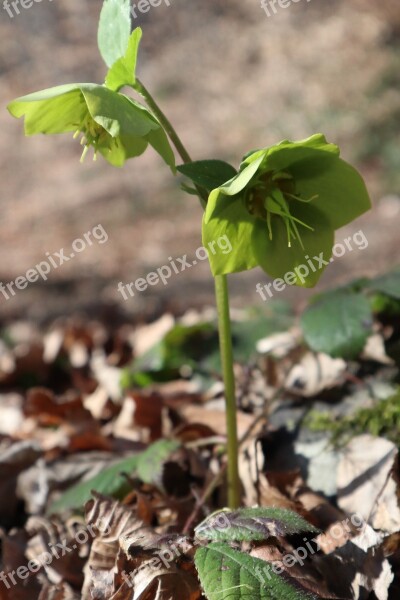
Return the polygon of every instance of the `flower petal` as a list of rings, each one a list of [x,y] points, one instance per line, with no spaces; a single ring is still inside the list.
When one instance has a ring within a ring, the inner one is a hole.
[[[253,251],[251,240],[252,234],[256,219],[246,209],[243,199],[239,198],[234,198],[221,194],[212,219],[207,221],[204,215],[203,220],[203,243],[204,247],[209,248],[209,244],[226,235],[233,249],[227,254],[209,252],[209,258],[212,272],[214,276],[251,269],[257,266],[257,261]]]
[[[303,140],[293,142],[285,140],[273,146],[257,151],[246,156],[241,166],[250,164],[261,156],[265,156],[262,168],[266,170],[281,171],[298,162],[310,159],[316,159],[326,157],[331,158],[340,156],[340,151],[337,145],[328,143],[324,135],[320,134],[316,134]]]
[[[334,242],[334,232],[329,222],[319,210],[309,205],[296,205],[292,203],[290,207],[292,215],[313,228],[313,232],[297,224],[304,250],[297,239],[292,239],[292,246],[288,247],[287,229],[282,218],[276,216],[272,217],[272,241],[269,237],[267,223],[259,218],[253,230],[252,239],[253,251],[258,263],[267,274],[274,278],[283,278],[288,274],[294,273],[291,285],[297,285],[305,287],[313,287],[317,282],[326,266],[321,264],[321,269],[315,257],[319,257],[329,263]],[[312,262],[313,269],[308,262],[310,258]],[[299,271],[294,270],[301,267]]]
[[[335,230],[347,224],[371,208],[371,202],[364,182],[357,170],[340,158],[329,165],[328,169],[319,172],[316,166],[311,165],[306,169],[291,168],[291,174],[295,177],[297,192],[305,199],[318,194],[318,198],[313,203],[325,216]]]
[[[121,134],[125,135],[144,136],[152,130],[158,129],[160,125],[153,117],[146,108],[122,94],[113,91],[103,86],[97,86],[89,88],[80,86],[92,118],[108,132],[112,137],[116,137]]]
[[[10,103],[7,107],[11,115],[18,118],[25,115],[25,135],[32,135],[40,133],[49,134],[55,134],[77,130],[88,111],[85,101],[80,90],[79,83],[54,87],[18,98]]]
[[[146,136],[146,138],[152,146],[164,160],[174,173],[176,172],[175,165],[175,156],[168,139],[164,129],[160,127],[158,130],[153,130],[149,132]]]
[[[148,143],[143,137],[125,136],[121,135],[115,138],[110,137],[107,141],[98,145],[98,150],[107,161],[114,166],[118,167],[122,167],[127,159],[141,155],[146,150]]]

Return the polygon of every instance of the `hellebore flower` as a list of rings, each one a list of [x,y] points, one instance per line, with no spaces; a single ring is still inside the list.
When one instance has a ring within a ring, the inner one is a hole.
[[[205,247],[225,234],[229,239],[233,249],[229,254],[209,253],[213,276],[246,270],[259,266],[272,277],[279,278],[294,272],[293,283],[309,287],[315,285],[331,257],[334,243],[334,231],[350,222],[370,208],[370,200],[363,179],[355,169],[339,157],[339,147],[328,143],[323,135],[317,134],[305,140],[292,142],[286,140],[274,146],[251,153],[244,158],[238,174],[210,194],[203,220],[203,242]],[[311,269],[307,278],[299,277],[295,268],[319,257],[319,268]]]
[[[13,117],[25,116],[25,135],[42,134],[55,134],[74,131],[74,138],[82,134],[81,145],[83,146],[82,161],[91,145],[94,149],[94,161],[98,152],[112,165],[121,167],[127,159],[142,154],[148,145],[152,145],[174,171],[175,165],[174,155],[164,131],[157,119],[144,107],[127,96],[101,85],[91,84],[71,84],[54,87],[18,98],[10,103],[7,108]]]

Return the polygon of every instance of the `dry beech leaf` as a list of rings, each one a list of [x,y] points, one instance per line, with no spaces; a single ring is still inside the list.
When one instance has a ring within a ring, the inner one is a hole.
[[[83,581],[82,569],[88,557],[90,544],[90,534],[85,529],[84,522],[72,521],[65,523],[57,518],[52,517],[51,521],[43,517],[31,517],[26,524],[26,529],[30,536],[25,553],[28,560],[36,560],[45,553],[49,553],[52,558],[50,564],[45,564],[43,568],[49,583],[56,584],[64,581],[79,589],[82,585]],[[78,532],[85,530],[86,543],[76,543]],[[48,548],[54,548],[53,554]]]
[[[386,365],[394,365],[396,362],[387,355],[385,345],[384,338],[382,334],[376,333],[368,338],[366,342],[365,346],[361,355],[361,359],[366,360],[370,360]]]
[[[138,570],[128,576],[133,587],[132,600],[197,600],[201,595],[199,583],[195,577],[189,573],[177,568],[175,564],[171,563],[166,567],[157,559],[152,560],[142,564]],[[158,560],[159,567],[156,562]]]
[[[388,600],[388,590],[393,580],[394,576],[389,563],[384,557],[383,549],[381,545],[384,536],[376,532],[367,524],[357,538],[352,539],[352,543],[366,552],[368,557],[365,565],[363,573],[357,572],[356,576],[353,582],[353,588],[355,597],[359,596],[362,588],[375,593],[377,600]]]
[[[123,550],[125,554],[129,555],[129,548],[133,545],[141,546],[157,535],[140,521],[132,510],[116,501],[94,494],[94,500],[89,501],[85,508],[87,525],[97,527],[98,534],[93,541],[89,558],[85,581],[85,588],[101,589],[105,580],[112,581],[120,551]]]
[[[342,384],[344,380],[344,374],[348,365],[344,360],[339,358],[335,359],[323,353],[319,353],[307,352],[299,362],[293,366],[288,375],[285,382],[285,388],[293,393],[308,397],[314,396],[322,391]]]
[[[391,442],[382,438],[377,438],[366,434],[352,439],[346,447],[338,466],[337,476],[338,494],[338,505],[348,513],[358,513],[376,529],[392,534],[400,529],[400,510],[398,500],[398,485],[392,476],[397,454],[397,447]]]

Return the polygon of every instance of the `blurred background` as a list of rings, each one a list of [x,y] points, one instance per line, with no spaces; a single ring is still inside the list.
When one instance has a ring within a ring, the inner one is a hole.
[[[252,149],[273,144],[285,138],[299,139],[320,131],[342,148],[342,156],[359,167],[366,180],[374,203],[373,211],[337,234],[337,242],[361,228],[369,241],[368,249],[349,252],[326,271],[316,290],[287,289],[279,295],[300,309],[316,291],[344,283],[353,277],[378,275],[399,263],[400,171],[400,11],[398,0],[300,0],[269,18],[257,0],[170,0],[133,20],[144,29],[138,73],[169,116],[194,158],[222,158],[237,166],[243,154]],[[107,244],[95,244],[49,275],[48,281],[30,285],[8,301],[0,296],[2,320],[24,315],[41,323],[75,311],[93,314],[116,310],[126,314],[154,316],[170,308],[176,313],[188,307],[213,303],[213,285],[208,266],[204,263],[171,279],[166,287],[161,284],[126,301],[117,291],[118,281],[130,282],[167,263],[169,257],[192,256],[201,243],[200,230],[201,212],[197,201],[181,192],[178,183],[152,150],[118,170],[101,160],[94,163],[89,155],[81,166],[79,145],[70,135],[24,138],[22,121],[12,119],[4,108],[13,97],[67,82],[103,82],[105,71],[95,43],[101,0],[42,0],[11,18],[0,6],[0,170],[2,197],[0,282],[8,283],[60,248],[69,249],[74,240],[101,223],[109,237]],[[269,281],[262,270],[231,276],[233,305],[262,304],[254,285]]]

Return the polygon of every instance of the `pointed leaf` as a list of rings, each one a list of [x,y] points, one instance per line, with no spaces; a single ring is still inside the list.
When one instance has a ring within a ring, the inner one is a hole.
[[[305,591],[294,581],[285,576],[278,575],[270,564],[262,560],[237,551],[224,544],[214,543],[197,551],[195,557],[195,563],[205,595],[208,600],[316,600],[316,596]]]
[[[258,507],[256,508],[245,508],[234,511],[220,511],[213,514],[199,525],[195,530],[196,536],[200,539],[208,539],[214,541],[263,541],[270,537],[284,536],[302,532],[309,532],[318,533],[317,529],[298,514],[290,510],[273,507]]]
[[[135,75],[138,51],[140,42],[142,35],[142,31],[140,28],[136,28],[130,36],[127,50],[124,56],[117,60],[108,71],[105,81],[107,87],[112,90],[117,91],[122,87],[126,85],[134,86],[136,79]]]
[[[400,300],[400,270],[397,269],[384,275],[374,279],[368,283],[367,287],[375,291],[379,292],[397,300]]]
[[[101,11],[98,30],[98,46],[103,59],[109,68],[118,60],[125,55],[128,46],[131,30],[130,0],[105,0]]]
[[[194,184],[204,188],[209,192],[236,176],[237,173],[233,166],[223,161],[217,160],[203,160],[181,165],[177,167],[178,171],[193,181]]]
[[[163,439],[154,443],[140,455],[137,466],[137,475],[144,483],[157,483],[162,473],[163,465],[172,453],[179,448],[180,444],[177,440],[171,440]]]
[[[53,513],[73,508],[81,508],[92,496],[92,490],[104,495],[119,498],[123,497],[132,488],[125,475],[137,474],[145,483],[157,483],[163,464],[171,453],[179,447],[179,443],[172,440],[161,440],[149,446],[145,451],[120,461],[105,469],[97,475],[72,487],[50,506],[49,512]]]
[[[92,497],[92,490],[104,495],[120,498],[130,489],[130,485],[127,480],[124,474],[131,475],[137,468],[140,453],[118,462],[103,470],[96,476],[81,482],[73,486],[51,505],[48,512],[51,513],[59,512],[70,509],[78,509],[83,508],[84,504]]]
[[[301,324],[306,342],[314,351],[323,352],[332,356],[347,359],[356,358],[363,348],[368,337],[371,333],[373,319],[369,301],[360,293],[353,293],[347,290],[338,290],[319,297],[302,315]]]

